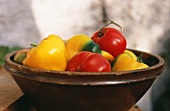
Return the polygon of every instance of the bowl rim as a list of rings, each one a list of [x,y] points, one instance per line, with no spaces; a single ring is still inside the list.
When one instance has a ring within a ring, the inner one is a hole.
[[[103,77],[105,81],[92,82],[85,82],[87,79],[83,80],[85,83],[83,83],[83,85],[88,85],[87,84],[93,85],[97,85],[108,84],[106,85],[115,84],[121,84],[139,81],[145,81],[143,80],[153,79],[159,76],[162,72],[164,64],[164,59],[161,57],[157,55],[142,51],[134,49],[128,49],[128,50],[140,52],[144,54],[152,56],[158,60],[159,61],[158,64],[151,66],[147,68],[135,70],[128,71],[110,72],[79,72],[63,71],[47,70],[35,68],[32,68],[27,66],[21,65],[12,61],[11,58],[15,54],[19,51],[19,50],[8,53],[5,57],[5,66],[4,64],[5,69],[9,72],[10,71],[14,72],[17,70],[18,71],[23,73],[20,75],[12,73],[13,75],[18,76],[29,79],[32,79],[31,76],[34,76],[38,78],[34,78],[33,80],[43,82],[48,82],[62,84],[72,84],[71,81],[67,80],[65,82],[57,81],[59,82],[46,80],[45,79],[41,77],[39,77],[44,75],[47,77],[60,77],[65,80],[64,76],[65,77],[71,77],[71,79],[75,77],[81,78],[82,77],[89,78],[87,77],[97,78],[97,76]],[[152,71],[152,70],[156,70],[159,72],[149,75],[151,74],[145,75],[141,75],[145,72]],[[115,77],[115,79],[111,78],[114,80],[107,81],[107,78],[103,76],[111,77]],[[75,84],[79,85],[81,84],[82,86],[82,83],[80,80],[73,84],[75,85]],[[135,73],[139,73],[140,71],[140,76],[136,76],[138,75]],[[122,79],[121,78],[121,77],[125,78],[127,79]],[[131,75],[135,77],[133,77],[131,79]],[[24,70],[24,72],[20,71],[23,70]],[[129,79],[126,78],[128,77],[130,77]],[[15,71],[14,69],[16,68],[16,70]],[[64,77],[61,77],[62,76]]]

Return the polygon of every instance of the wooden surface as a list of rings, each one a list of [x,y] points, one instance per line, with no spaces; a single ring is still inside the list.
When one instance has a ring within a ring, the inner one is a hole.
[[[0,111],[2,111],[7,107],[14,102],[23,95],[21,91],[10,75],[3,67],[0,67]]]
[[[0,67],[0,111],[24,111],[22,110],[27,111],[36,111],[36,109],[30,104],[29,103],[25,98],[21,91],[15,82],[12,78],[10,74],[8,72],[7,73],[3,67]],[[139,107],[135,106],[131,108],[130,111],[142,111]]]

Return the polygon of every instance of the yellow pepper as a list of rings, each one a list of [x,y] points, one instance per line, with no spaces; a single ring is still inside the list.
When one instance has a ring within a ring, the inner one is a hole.
[[[131,51],[126,49],[124,52],[125,54],[129,54],[134,60],[137,60],[137,56]]]
[[[111,63],[114,61],[114,57],[109,53],[103,50],[101,50],[100,54],[107,60]]]
[[[66,49],[70,58],[71,58],[76,54],[81,51],[82,51],[85,45],[88,44],[89,40],[90,41],[92,40],[87,36],[83,34],[79,34],[75,35],[66,41]]]
[[[23,64],[28,66],[30,67],[44,69],[49,70],[53,70],[64,71],[66,69],[68,57],[67,51],[66,51],[64,42],[59,36],[52,34],[45,38],[40,42],[40,44],[35,47],[34,47],[28,52],[26,57],[23,61]]]
[[[99,45],[93,42],[93,40],[86,35],[84,34],[78,34],[76,35],[75,35],[68,40],[67,40],[65,44],[66,44],[66,49],[68,53],[70,59],[76,54],[79,52],[84,51],[88,51],[101,54],[104,58],[105,58],[110,62],[111,62],[115,59],[114,58],[112,55],[105,51],[101,50],[100,49]]]
[[[116,58],[112,67],[112,71],[122,71],[133,70],[145,68],[149,67],[147,64],[138,62],[138,61],[133,58],[133,57],[126,53],[122,53],[124,54],[121,54]]]

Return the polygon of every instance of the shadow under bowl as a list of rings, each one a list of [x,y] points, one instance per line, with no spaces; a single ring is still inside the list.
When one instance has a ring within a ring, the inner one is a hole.
[[[24,94],[27,98],[34,106],[38,111],[127,111],[140,100],[140,99],[147,91],[153,83],[156,78],[162,73],[164,64],[164,60],[160,56],[137,50],[129,49],[134,52],[137,56],[143,53],[143,61],[151,67],[148,68],[130,71],[114,72],[80,72],[58,71],[44,70],[40,69],[32,68],[18,64],[13,61],[14,55],[18,52],[12,52],[6,55],[5,60],[6,62],[4,66],[6,70],[10,73]]]

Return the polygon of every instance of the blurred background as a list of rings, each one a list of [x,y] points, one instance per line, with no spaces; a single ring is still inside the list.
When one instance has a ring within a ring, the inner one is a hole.
[[[131,48],[141,50],[152,53],[157,54],[161,56],[166,60],[165,69],[162,75],[155,81],[153,85],[150,89],[145,95],[137,104],[143,111],[170,111],[170,87],[168,87],[170,84],[170,70],[166,70],[170,68],[170,0],[131,0],[0,0],[0,65],[2,66],[4,62],[4,55],[9,52],[16,49],[30,47],[30,43],[39,43],[42,38],[46,37],[50,34],[56,34],[66,40],[76,34],[80,33],[88,35],[90,37],[94,32],[100,28],[99,21],[108,18],[114,21],[123,26],[124,29],[123,34],[127,40],[127,48]],[[116,28],[118,27],[112,26]]]

